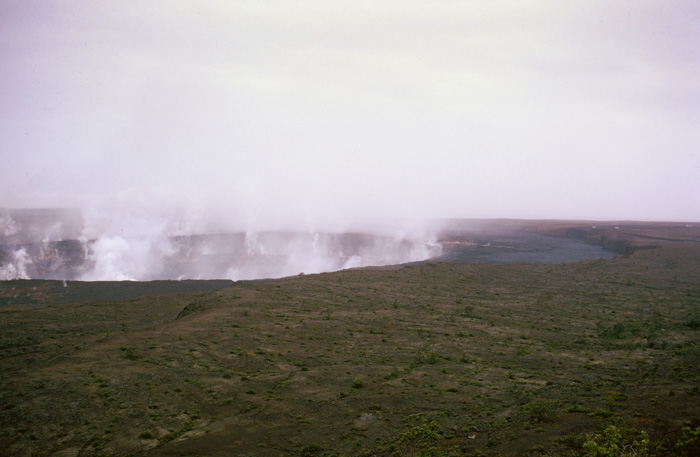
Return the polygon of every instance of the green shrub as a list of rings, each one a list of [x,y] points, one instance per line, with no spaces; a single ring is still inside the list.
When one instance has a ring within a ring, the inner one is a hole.
[[[613,391],[610,391],[606,397],[604,398],[604,402],[607,407],[612,408],[619,405],[623,401],[627,401],[627,395]]]
[[[683,436],[675,445],[675,454],[682,457],[691,457],[700,455],[700,426],[693,429],[689,427],[683,427]]]
[[[363,376],[358,376],[353,380],[352,385],[353,388],[358,389],[364,387],[364,381],[365,377]]]
[[[528,416],[531,421],[535,423],[543,422],[552,419],[556,414],[555,406],[553,401],[540,398],[538,398],[522,406],[522,409]]]
[[[400,374],[400,372],[398,369],[394,369],[388,374],[384,376],[384,379],[388,380],[392,380],[398,378]]]
[[[252,403],[248,403],[241,411],[243,413],[247,413],[252,411],[259,407],[258,406],[258,405],[254,403],[250,402]]]
[[[595,408],[597,409],[590,413],[589,414],[590,417],[596,417],[605,419],[609,419],[618,416],[616,413],[600,408]]]
[[[602,338],[609,339],[619,339],[623,338],[625,331],[626,333],[626,328],[624,324],[620,323],[617,323],[610,327],[606,327],[600,324],[598,328],[598,333]]]
[[[423,445],[440,441],[443,437],[438,432],[438,426],[434,421],[416,426],[409,430],[400,434],[398,440],[399,443],[410,443],[416,445]]]
[[[123,352],[122,357],[122,358],[128,360],[139,360],[139,357],[136,352],[136,348],[134,347],[122,347],[119,349]]]
[[[316,457],[321,455],[324,449],[314,443],[311,444],[306,446],[302,448],[299,452],[300,457]]]
[[[612,424],[605,428],[601,434],[597,434],[593,436],[589,436],[583,445],[583,449],[588,457],[642,457],[649,455],[650,441],[646,432],[638,432],[634,430],[621,430]]]
[[[474,318],[474,306],[470,305],[468,305],[463,308],[462,308],[458,314],[463,317],[470,318]]]

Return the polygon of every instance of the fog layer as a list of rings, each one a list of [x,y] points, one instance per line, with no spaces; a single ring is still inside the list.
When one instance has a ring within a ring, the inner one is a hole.
[[[103,2],[82,0],[0,1],[0,133],[3,176],[0,182],[0,207],[161,208],[221,208],[228,217],[254,227],[305,225],[303,232],[316,230],[319,222],[344,224],[361,219],[411,219],[476,217],[665,220],[700,220],[700,51],[700,1],[686,0],[397,1],[208,1],[170,0]],[[140,244],[137,249],[167,256],[169,246]]]

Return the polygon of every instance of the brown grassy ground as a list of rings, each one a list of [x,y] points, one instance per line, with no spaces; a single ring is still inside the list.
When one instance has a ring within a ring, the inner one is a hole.
[[[636,250],[617,258],[553,265],[424,264],[393,270],[355,270],[265,282],[237,283],[234,287],[200,294],[151,295],[121,301],[71,304],[27,310],[0,309],[0,454],[9,456],[148,455],[276,456],[369,455],[445,456],[450,455],[583,455],[585,440],[612,424],[622,435],[617,441],[642,455],[698,455],[683,426],[700,427],[700,234],[697,228],[655,226],[605,229],[608,237],[630,241]],[[539,231],[565,233],[571,225],[528,227]],[[642,430],[649,434],[649,445],[639,442]],[[605,451],[607,442],[601,437],[592,439]]]

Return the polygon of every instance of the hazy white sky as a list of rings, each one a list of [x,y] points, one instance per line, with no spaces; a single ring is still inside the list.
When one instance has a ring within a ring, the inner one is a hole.
[[[0,152],[1,156],[0,207],[118,205],[217,207],[249,218],[314,219],[324,220],[384,217],[493,217],[700,220],[700,2],[655,0],[553,1],[362,1],[123,1],[119,2],[0,0]]]

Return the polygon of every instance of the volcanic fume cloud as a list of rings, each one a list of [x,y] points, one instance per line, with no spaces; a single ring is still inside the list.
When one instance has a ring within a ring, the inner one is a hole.
[[[211,213],[179,210],[123,209],[90,209],[79,212],[54,210],[42,215],[41,211],[6,210],[2,215],[0,254],[0,280],[37,278],[103,281],[174,279],[250,279],[280,277],[306,273],[314,273],[373,265],[397,264],[426,259],[440,254],[441,249],[433,232],[424,228],[412,230],[389,226],[343,231],[326,229],[302,230],[297,226],[289,229],[271,229],[242,224]]]
[[[0,267],[0,280],[23,279],[29,279],[29,276],[27,272],[27,266],[32,263],[27,252],[23,247],[11,253],[10,261]]]

